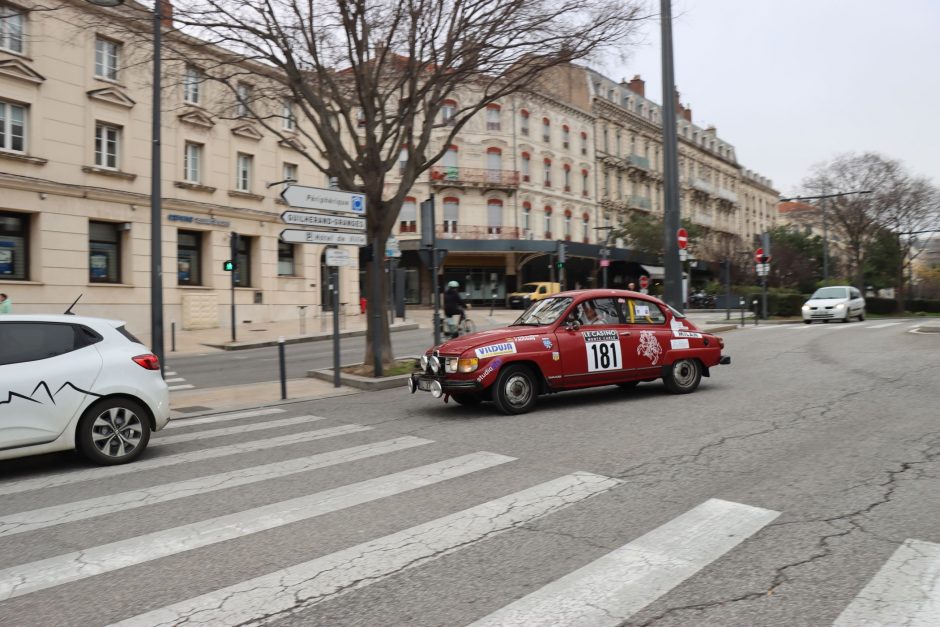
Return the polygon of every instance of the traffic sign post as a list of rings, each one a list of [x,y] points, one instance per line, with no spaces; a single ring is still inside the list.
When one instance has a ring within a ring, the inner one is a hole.
[[[641,290],[642,294],[647,294],[648,292],[649,279],[647,275],[643,275],[639,277],[639,283]]]
[[[364,231],[366,227],[366,222],[365,218],[347,216],[332,214],[326,214],[298,211],[285,211],[280,216],[282,223],[297,226],[328,228],[344,229]]]
[[[283,229],[280,234],[280,240],[289,243],[299,243],[322,244],[366,246],[367,241],[365,234],[359,233],[312,231],[293,229]]]
[[[684,228],[679,228],[677,231],[677,240],[678,246],[680,250],[686,250],[688,243],[688,231]]]
[[[770,255],[765,253],[764,248],[758,248],[755,252],[756,273],[761,278],[762,292],[762,306],[761,317],[767,319],[768,315],[767,306],[767,279],[770,269]],[[754,315],[757,316],[756,310]]]

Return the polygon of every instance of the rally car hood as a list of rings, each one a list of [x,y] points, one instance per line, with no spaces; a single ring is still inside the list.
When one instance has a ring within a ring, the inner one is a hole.
[[[465,335],[443,343],[437,348],[442,355],[458,355],[468,350],[497,342],[510,340],[518,336],[528,336],[548,333],[549,326],[513,326],[477,332],[472,334]]]

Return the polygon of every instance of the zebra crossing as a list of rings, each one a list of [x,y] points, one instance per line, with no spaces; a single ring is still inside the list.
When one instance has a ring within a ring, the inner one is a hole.
[[[924,326],[923,323],[913,323],[903,321],[887,321],[871,324],[872,321],[862,322],[842,323],[838,321],[834,321],[828,324],[817,322],[810,324],[795,323],[789,324],[769,324],[751,325],[740,328],[747,331],[769,331],[804,332],[822,329],[833,331],[852,329],[862,329],[871,330],[884,329],[901,325],[907,324],[906,330],[914,330]]]
[[[183,390],[192,389],[196,386],[187,383],[185,378],[178,375],[178,373],[174,371],[164,371],[164,378],[170,392]]]
[[[422,519],[418,511],[411,523],[316,554],[299,550],[286,561],[264,564],[237,581],[206,590],[195,584],[167,602],[138,608],[121,595],[122,587],[88,601],[89,607],[63,606],[61,612],[91,612],[91,624],[141,626],[195,624],[217,625],[264,624],[313,611],[328,602],[448,557],[458,559],[472,549],[486,549],[496,539],[608,497],[624,483],[620,479],[578,470],[507,484],[521,460],[495,452],[471,450],[411,435],[380,433],[369,425],[331,424],[328,418],[309,414],[293,415],[278,407],[174,421],[152,439],[153,452],[134,464],[0,480],[0,562],[0,624],[36,624],[26,612],[40,604],[53,606],[83,597],[71,591],[109,577],[123,577],[196,552],[208,559],[232,560],[231,543],[246,542],[332,516],[340,518],[361,507],[396,508],[396,500],[436,490],[452,491],[459,481],[481,481],[480,495],[469,495],[450,511],[439,511]],[[619,625],[754,537],[780,516],[781,512],[713,497],[537,589],[517,592],[508,584],[499,608],[459,622],[477,627],[548,625]],[[911,539],[903,544],[839,616],[834,625],[940,625],[940,545]],[[37,538],[62,538],[32,550],[33,559],[9,559]],[[185,515],[198,504],[215,498],[212,514]],[[274,496],[274,488],[290,482],[295,491]],[[258,502],[240,502],[239,495],[250,489]],[[148,521],[121,533],[124,521]],[[261,464],[257,456],[274,454]],[[383,464],[393,458],[392,471]]]

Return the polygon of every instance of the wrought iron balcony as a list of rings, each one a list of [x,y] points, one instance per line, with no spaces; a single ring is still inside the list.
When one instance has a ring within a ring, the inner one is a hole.
[[[513,240],[522,239],[523,229],[516,227],[501,226],[496,227],[473,225],[436,225],[436,235],[438,239],[456,239],[479,240],[493,239],[494,240]]]
[[[650,199],[645,197],[634,195],[630,195],[628,198],[628,203],[631,208],[637,208],[641,209],[645,211],[650,211],[651,207],[651,203]]]
[[[519,188],[519,172],[512,170],[500,170],[443,166],[432,166],[430,173],[432,184],[439,187],[455,186],[460,187],[507,188]]]

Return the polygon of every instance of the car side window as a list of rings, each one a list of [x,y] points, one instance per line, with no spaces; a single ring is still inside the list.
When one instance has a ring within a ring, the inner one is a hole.
[[[543,285],[539,287],[538,293],[543,294],[547,292],[547,287]]]
[[[578,322],[583,326],[589,326],[613,324],[618,324],[620,319],[614,299],[610,298],[601,298],[599,299],[592,299],[584,301],[577,306],[573,312]]]
[[[22,322],[0,322],[0,365],[4,365],[36,361],[64,354],[95,342],[84,339],[75,325],[58,323]]]
[[[639,299],[620,299],[626,301],[620,305],[624,308],[624,314],[627,324],[651,324],[660,325],[665,323],[666,318],[663,312],[657,304],[650,301]]]

